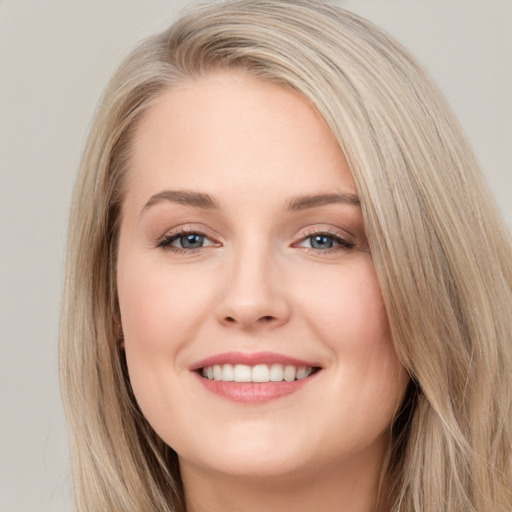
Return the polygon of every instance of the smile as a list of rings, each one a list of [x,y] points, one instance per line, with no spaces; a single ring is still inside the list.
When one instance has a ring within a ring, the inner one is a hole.
[[[201,375],[205,378],[216,381],[246,383],[251,382],[255,383],[278,382],[286,381],[291,382],[304,379],[311,375],[315,369],[312,367],[277,364],[270,365],[264,364],[260,364],[253,366],[242,364],[229,364],[206,366],[201,369]]]
[[[253,353],[231,352],[216,355],[203,360],[197,363],[190,368],[204,388],[210,392],[228,400],[250,404],[265,403],[297,392],[310,382],[319,374],[322,367],[314,363],[279,354],[267,352]]]

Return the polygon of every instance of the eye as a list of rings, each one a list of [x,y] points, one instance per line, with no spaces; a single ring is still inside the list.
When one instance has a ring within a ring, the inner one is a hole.
[[[342,249],[351,249],[355,247],[355,244],[337,235],[326,233],[316,233],[311,235],[310,235],[303,239],[297,244],[298,246],[317,250],[324,251]]]
[[[311,247],[315,249],[329,249],[333,247],[335,243],[334,237],[326,235],[321,234],[308,237],[309,242]]]
[[[190,233],[188,234],[182,235],[174,239],[170,245],[175,245],[182,248],[189,249],[193,249],[197,248],[202,247],[207,239],[203,235],[196,233]]]
[[[213,241],[204,234],[199,232],[187,232],[181,231],[178,233],[174,233],[167,235],[158,243],[158,247],[169,249],[178,252],[187,252],[192,251],[206,247],[216,245]]]

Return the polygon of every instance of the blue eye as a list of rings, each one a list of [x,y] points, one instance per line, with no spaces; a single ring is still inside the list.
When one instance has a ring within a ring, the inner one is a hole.
[[[310,237],[309,238],[311,247],[315,249],[329,249],[333,247],[335,241],[332,236],[322,235],[315,235]]]
[[[340,249],[354,249],[355,244],[338,236],[332,235],[325,233],[316,233],[305,238],[300,242],[299,246],[313,249],[321,251],[335,250]]]
[[[159,242],[158,247],[165,248],[176,251],[191,251],[205,247],[210,246],[215,244],[208,237],[200,233],[194,232],[181,232],[176,234],[172,234],[165,237]]]
[[[183,235],[176,239],[176,240],[181,248],[189,249],[193,249],[198,248],[203,246],[204,242],[204,236],[196,233],[191,233]]]

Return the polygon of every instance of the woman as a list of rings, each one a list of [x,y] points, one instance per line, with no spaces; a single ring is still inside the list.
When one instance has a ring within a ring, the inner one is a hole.
[[[77,509],[129,511],[305,510],[315,506],[326,511],[509,511],[512,505],[511,406],[512,265],[510,239],[469,148],[441,95],[411,57],[381,30],[349,12],[322,2],[242,0],[204,6],[138,47],[120,67],[106,91],[88,140],[76,188],[71,219],[61,352],[62,386],[71,432]]]

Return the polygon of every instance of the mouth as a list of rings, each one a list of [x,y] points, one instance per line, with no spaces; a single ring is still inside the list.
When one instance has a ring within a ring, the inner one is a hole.
[[[319,367],[309,366],[304,366],[286,365],[278,363],[270,364],[259,364],[252,366],[244,364],[228,364],[230,363],[205,366],[197,370],[203,378],[216,381],[226,382],[249,383],[286,382],[291,382],[305,379],[321,369]]]
[[[217,355],[202,361],[190,368],[198,377],[201,383],[207,390],[224,398],[238,402],[253,403],[267,402],[271,400],[295,393],[312,380],[323,368],[317,364],[277,354],[267,353],[248,354],[244,353],[226,353]]]

